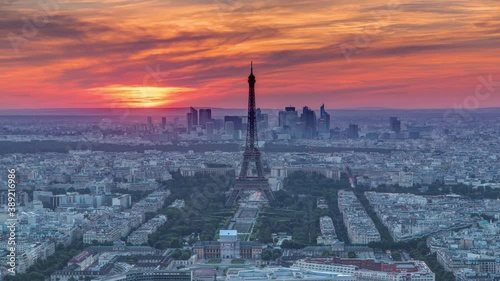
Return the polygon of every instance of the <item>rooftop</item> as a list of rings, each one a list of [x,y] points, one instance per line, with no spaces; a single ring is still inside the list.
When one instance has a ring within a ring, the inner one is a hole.
[[[219,235],[220,236],[237,236],[237,230],[220,230]]]

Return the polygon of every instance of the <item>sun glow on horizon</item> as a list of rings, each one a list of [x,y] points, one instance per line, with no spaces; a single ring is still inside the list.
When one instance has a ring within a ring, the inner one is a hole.
[[[479,82],[478,77],[491,77],[494,82],[499,80],[500,21],[498,0],[467,1],[463,0],[400,0],[389,4],[387,0],[293,1],[214,1],[88,1],[72,0],[58,8],[47,11],[47,17],[34,17],[32,11],[39,1],[25,0],[2,6],[0,10],[0,40],[0,79],[0,109],[39,108],[162,107],[185,107],[202,105],[208,107],[246,108],[248,64],[252,60],[256,68],[258,105],[267,108],[279,108],[291,104],[299,106],[323,103],[336,108],[380,107],[403,108],[450,108],[469,100]],[[500,106],[500,95],[492,95],[478,107]]]
[[[183,93],[193,91],[193,88],[171,87],[138,86],[110,85],[111,86],[90,89],[94,94],[98,95],[102,98],[109,100],[113,103],[123,104],[124,106],[142,108],[151,108],[165,106],[183,99],[179,93]]]

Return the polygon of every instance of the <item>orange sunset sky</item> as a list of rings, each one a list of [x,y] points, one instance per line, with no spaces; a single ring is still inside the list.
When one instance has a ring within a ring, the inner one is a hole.
[[[158,1],[86,0],[0,0],[0,109],[42,108],[168,107],[201,106],[245,108],[247,104],[249,63],[253,59],[257,83],[257,105],[266,108],[281,108],[288,105],[319,107],[324,102],[327,108],[381,107],[406,108],[449,108],[469,102],[474,97],[481,79],[497,81],[497,87],[483,87],[481,97],[475,99],[479,107],[500,107],[500,0],[330,0],[326,1],[298,0],[205,0]]]

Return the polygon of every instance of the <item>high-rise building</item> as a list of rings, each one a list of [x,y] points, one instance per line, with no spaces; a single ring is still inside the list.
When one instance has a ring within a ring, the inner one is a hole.
[[[226,135],[234,135],[234,122],[232,121],[226,121],[225,124],[224,130]]]
[[[193,116],[191,112],[187,113],[187,131],[188,133],[192,131],[193,129]]]
[[[359,128],[357,124],[350,124],[348,129],[347,130],[347,137],[352,139],[356,139],[359,138]]]
[[[243,121],[241,117],[239,116],[224,116],[224,121],[225,123],[230,121],[233,122],[234,126],[234,130],[243,130]]]
[[[195,108],[191,107],[189,113],[187,113],[187,124],[188,132],[195,130],[196,130],[196,126],[198,125],[198,112]]]
[[[268,127],[268,122],[269,118],[268,114],[262,113],[261,109],[259,108],[257,108],[256,111],[256,118],[257,124],[259,129],[264,129]]]
[[[147,118],[147,129],[148,131],[152,131],[153,129],[153,123],[152,118],[153,117],[149,116]]]
[[[219,130],[223,130],[224,128],[224,120],[222,119],[213,119],[210,121],[214,122],[214,129]]]
[[[285,126],[286,122],[286,111],[279,111],[278,118],[278,126],[282,128]]]
[[[211,122],[207,122],[206,124],[207,140],[213,140],[214,138],[214,123],[210,121]]]
[[[190,108],[190,112],[192,115],[192,124],[193,126],[197,126],[199,124],[198,119],[198,112],[195,108],[191,107]]]
[[[304,138],[308,139],[313,138],[317,135],[317,124],[316,115],[314,111],[309,109],[307,106],[303,106],[303,112],[301,116],[301,120],[304,124],[303,138]]]
[[[206,127],[206,123],[212,121],[211,113],[211,109],[200,109],[199,112],[199,125]]]
[[[295,112],[295,107],[289,106],[290,107],[285,107],[285,111],[280,111],[279,114],[279,127],[285,128],[286,127],[290,128],[294,128],[296,123],[298,120],[298,114],[296,110]]]
[[[257,108],[256,111],[256,121],[258,129],[260,127],[258,126],[259,124],[262,120],[263,116],[262,117],[262,112],[260,108]]]
[[[279,126],[280,127],[284,129],[286,133],[290,134],[291,137],[298,138],[302,138],[303,132],[302,125],[300,121],[298,116],[298,112],[295,109],[295,107],[289,106],[284,108],[286,109],[285,110],[279,112],[278,120]]]
[[[161,126],[162,124],[162,129],[165,129],[166,127],[166,122],[167,124],[166,119],[167,121],[166,117],[162,117],[161,121],[162,120]]]
[[[399,133],[401,130],[401,121],[396,117],[390,117],[390,126],[391,130],[397,133]]]
[[[324,103],[320,108],[320,117],[318,120],[318,132],[324,134],[329,133],[330,129],[330,114],[325,111]]]

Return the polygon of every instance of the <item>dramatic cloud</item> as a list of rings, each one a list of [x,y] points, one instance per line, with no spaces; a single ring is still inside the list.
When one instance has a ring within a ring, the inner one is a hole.
[[[473,95],[481,75],[493,75],[493,80],[500,81],[500,15],[500,6],[497,0],[468,1],[464,0],[347,0],[251,1],[235,0],[137,1],[133,0],[91,1],[70,0],[20,1],[14,0],[0,6],[0,87],[0,108],[108,107],[122,104],[128,107],[180,107],[192,105],[242,108],[246,106],[247,80],[249,61],[254,60],[259,107],[278,108],[288,105],[317,107],[324,102],[330,108],[355,107],[443,108],[462,103],[466,97]],[[500,106],[500,95],[492,95],[481,106]]]

